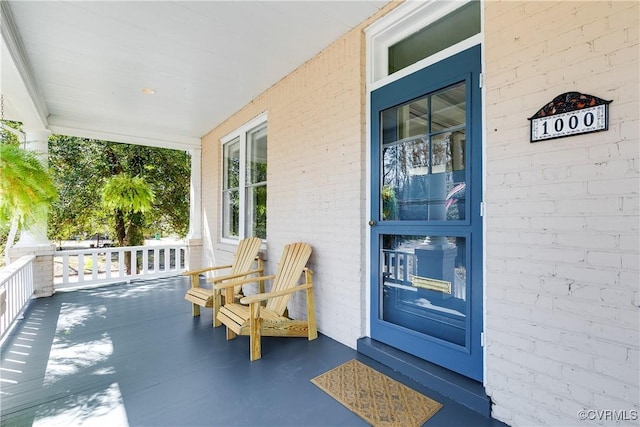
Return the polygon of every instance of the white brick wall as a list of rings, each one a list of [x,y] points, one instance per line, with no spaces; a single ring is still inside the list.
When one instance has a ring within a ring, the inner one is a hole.
[[[365,49],[363,30],[368,21],[357,27],[272,87],[203,138],[203,236],[206,261],[222,256],[222,251],[233,249],[219,243],[220,155],[220,138],[262,112],[268,111],[268,260],[265,266],[268,273],[273,273],[285,243],[304,240],[313,246],[313,251],[309,265],[314,271],[314,292],[318,327],[321,332],[351,347],[355,347],[357,339],[364,335],[365,319],[365,227],[368,219],[364,218],[365,207],[364,56]],[[304,294],[294,297],[289,309],[292,317],[304,317]],[[382,14],[396,5],[389,5]]]
[[[486,178],[486,375],[485,386],[494,403],[493,416],[513,425],[583,425],[576,413],[581,409],[639,411],[639,390],[639,207],[639,87],[638,2],[493,2],[485,2]],[[609,131],[529,144],[529,117],[557,95],[570,91],[578,91],[611,100]],[[595,420],[590,425],[638,425],[638,421]]]

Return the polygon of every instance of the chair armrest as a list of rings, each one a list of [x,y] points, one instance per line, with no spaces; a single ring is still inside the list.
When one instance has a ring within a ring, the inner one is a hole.
[[[222,269],[230,268],[233,266],[231,265],[222,265],[224,266],[219,266],[209,267],[201,269],[182,272],[181,275],[186,276],[198,275],[205,272],[217,270]]]
[[[231,279],[239,278],[252,274],[258,273],[262,273],[264,271],[261,269],[254,269],[256,270],[252,270],[244,272],[228,275],[223,276],[219,276],[207,279],[208,284],[209,283],[215,283],[228,280]]]
[[[225,283],[214,284],[213,289],[215,290],[220,289],[224,289],[237,286],[242,284],[255,282],[258,281],[269,280],[273,279],[276,275],[272,275],[268,276],[260,276],[252,277],[244,279],[230,281]]]
[[[239,302],[243,304],[249,304],[264,301],[272,298],[289,294],[299,291],[307,289],[312,288],[313,284],[311,283],[306,283],[285,290],[270,292],[259,294],[252,295],[244,297]]]

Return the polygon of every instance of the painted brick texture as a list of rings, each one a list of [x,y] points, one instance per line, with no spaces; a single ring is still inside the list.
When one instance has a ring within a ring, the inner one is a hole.
[[[582,409],[625,411],[639,410],[639,219],[639,42],[639,2],[485,2],[485,17],[486,193],[486,224],[485,387],[494,404],[492,415],[512,425],[584,425],[577,412]],[[529,144],[529,117],[556,95],[574,90],[611,100],[609,131]],[[637,425],[638,420],[610,420],[593,420],[589,425]]]
[[[203,166],[202,171],[203,187],[204,257],[210,260],[228,260],[233,248],[219,243],[220,177],[221,138],[264,111],[268,111],[268,241],[266,271],[272,275],[285,244],[296,241],[305,241],[312,245],[313,251],[309,265],[314,271],[314,291],[318,327],[321,332],[351,347],[355,347],[357,339],[364,335],[365,300],[364,259],[365,235],[365,121],[364,63],[365,43],[363,30],[370,20],[349,32],[254,100],[203,138],[202,144]],[[304,294],[294,296],[289,308],[292,317],[304,317]],[[384,13],[394,5],[389,5],[379,13]]]
[[[54,286],[53,282],[54,272],[54,259],[55,245],[41,245],[29,247],[15,246],[10,249],[11,262],[15,261],[21,257],[27,255],[35,255],[36,257],[33,263],[33,271],[34,293],[34,297],[48,297],[54,294]]]

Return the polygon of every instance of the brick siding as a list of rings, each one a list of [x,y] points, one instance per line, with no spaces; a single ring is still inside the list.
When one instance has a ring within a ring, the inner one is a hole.
[[[364,60],[365,46],[364,29],[370,20],[354,29],[277,83],[203,138],[203,219],[208,230],[203,237],[206,255],[211,259],[217,257],[228,258],[233,249],[217,243],[220,237],[219,224],[221,138],[264,111],[268,111],[268,185],[267,272],[273,273],[284,246],[287,242],[304,241],[312,245],[313,251],[309,265],[314,271],[315,304],[319,331],[353,348],[358,338],[364,335],[365,291],[364,269],[365,225],[365,124]],[[289,308],[291,316],[304,317],[304,293],[295,296]],[[388,5],[378,15],[383,14],[396,5]]]
[[[512,425],[581,425],[577,413],[579,409],[639,410],[639,250],[638,246],[639,122],[638,2],[489,2],[485,5],[486,203],[486,375],[485,386],[494,403],[493,415]],[[529,144],[529,117],[556,95],[575,90],[611,100],[609,131]],[[612,424],[601,419],[593,424]],[[638,423],[627,419],[619,424]]]

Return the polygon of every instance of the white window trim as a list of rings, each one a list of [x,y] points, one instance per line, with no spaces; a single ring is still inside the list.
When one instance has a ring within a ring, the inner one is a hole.
[[[268,116],[267,112],[264,112],[237,128],[220,139],[220,157],[221,161],[220,176],[220,183],[223,183],[224,178],[224,146],[239,137],[240,143],[240,151],[241,165],[245,162],[241,160],[246,158],[247,133],[253,129],[267,123]],[[242,211],[239,216],[239,232],[240,236],[236,239],[226,237],[222,235],[224,228],[224,201],[222,197],[222,185],[219,192],[220,201],[220,213],[219,226],[221,243],[238,244],[239,240],[243,238],[245,227],[245,216]],[[243,170],[240,174],[239,181],[239,188],[242,195],[244,195],[244,190],[246,187],[246,175]]]
[[[407,1],[365,29],[367,41],[366,49],[367,61],[367,86],[369,92],[386,85],[392,82],[478,44],[482,43],[482,32],[419,61],[395,73],[388,75],[388,48],[399,41],[407,37],[468,3],[468,1],[453,1],[429,0],[424,2],[414,1]]]

